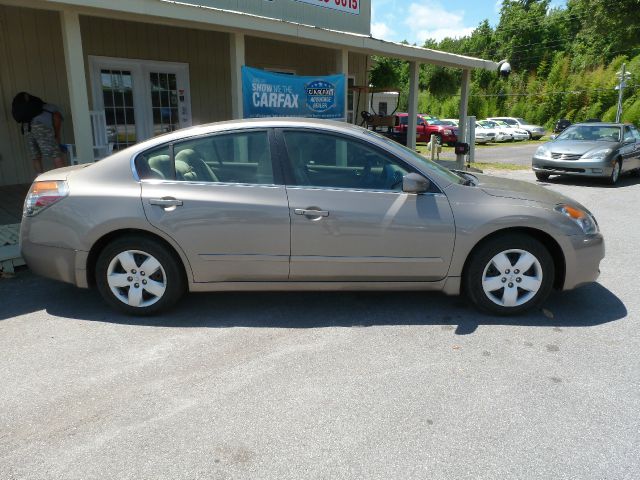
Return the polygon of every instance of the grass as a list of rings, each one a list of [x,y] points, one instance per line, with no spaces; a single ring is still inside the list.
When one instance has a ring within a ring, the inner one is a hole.
[[[517,146],[528,145],[540,145],[547,142],[548,138],[543,137],[542,139],[536,140],[529,140],[513,142],[496,143],[480,144],[476,144],[476,149],[495,148],[508,148]],[[418,144],[416,148],[418,152],[426,156],[429,156],[429,152],[427,148],[426,144]],[[442,153],[453,153],[455,148],[444,145],[442,147]]]
[[[477,168],[481,170],[529,170],[530,166],[505,163],[485,162],[475,162],[471,163],[471,167]]]

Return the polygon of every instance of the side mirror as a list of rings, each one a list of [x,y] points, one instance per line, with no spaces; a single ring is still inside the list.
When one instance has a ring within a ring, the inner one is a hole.
[[[558,135],[556,134],[552,134],[550,137],[551,140],[555,140],[556,139]]]
[[[426,178],[416,173],[409,173],[403,177],[403,181],[402,186],[403,192],[408,193],[413,193],[417,194],[427,192],[430,187],[430,181]]]

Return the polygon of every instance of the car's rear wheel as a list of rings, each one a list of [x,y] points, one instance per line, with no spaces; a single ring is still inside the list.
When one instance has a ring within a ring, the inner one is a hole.
[[[481,310],[498,315],[508,315],[521,313],[539,305],[547,298],[553,286],[555,271],[553,260],[547,248],[537,240],[524,234],[512,233],[495,238],[483,243],[472,253],[463,276],[464,291],[468,299]]]
[[[618,160],[613,166],[612,171],[610,175],[607,179],[607,183],[611,185],[615,185],[618,181],[619,180],[622,168],[622,165],[620,160]]]
[[[108,304],[128,314],[135,315],[148,315],[157,313],[170,307],[178,301],[185,289],[185,281],[183,272],[179,263],[168,249],[161,242],[142,236],[127,236],[116,239],[105,247],[98,257],[96,265],[96,283],[99,291]]]
[[[535,172],[536,179],[539,181],[546,181],[549,179],[550,175],[551,174],[540,172]]]

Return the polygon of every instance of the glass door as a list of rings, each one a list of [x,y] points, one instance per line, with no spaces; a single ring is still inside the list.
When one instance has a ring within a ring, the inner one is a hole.
[[[153,121],[152,135],[154,136],[173,131],[180,128],[179,107],[179,102],[176,73],[152,72],[149,73],[151,102]]]
[[[114,151],[126,148],[132,144],[155,136],[192,125],[189,89],[189,75],[188,64],[89,56],[93,97],[93,110],[103,110],[105,114],[108,142],[112,144]]]
[[[131,71],[110,69],[100,69],[100,75],[103,104],[106,122],[108,142],[113,144],[113,151],[124,149],[137,142],[135,114],[133,98],[133,77]]]

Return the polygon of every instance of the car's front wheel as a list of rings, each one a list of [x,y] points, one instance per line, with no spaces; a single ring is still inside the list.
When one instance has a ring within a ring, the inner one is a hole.
[[[618,160],[613,166],[612,171],[610,175],[607,179],[607,183],[611,185],[615,185],[618,181],[619,180],[622,168],[622,165],[620,160]]]
[[[550,175],[550,174],[542,172],[535,172],[536,179],[539,181],[546,181],[549,179]]]
[[[148,315],[157,313],[168,308],[178,301],[185,289],[184,275],[180,264],[162,243],[151,238],[132,235],[116,239],[107,245],[98,257],[96,265],[96,283],[99,291],[108,304],[128,314],[135,315]]]
[[[553,286],[555,271],[553,260],[548,250],[541,242],[525,234],[513,233],[497,237],[483,243],[472,253],[463,276],[463,285],[466,296],[475,306],[487,312],[498,315],[518,314],[540,305],[548,296]]]

